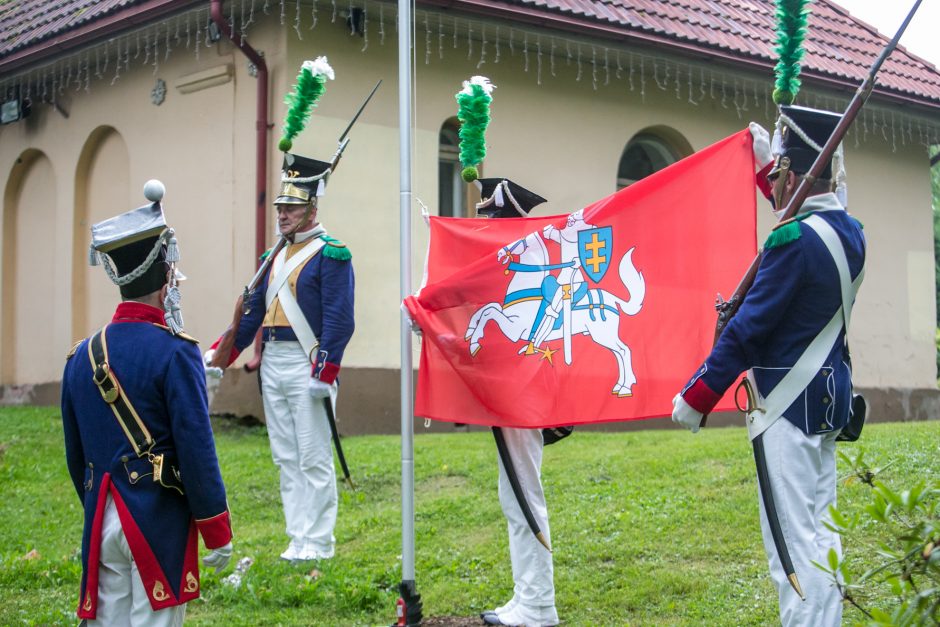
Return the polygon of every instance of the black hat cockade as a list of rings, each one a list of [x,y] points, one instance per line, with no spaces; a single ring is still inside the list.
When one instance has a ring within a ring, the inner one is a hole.
[[[507,179],[495,178],[483,178],[476,181],[480,189],[483,200],[476,207],[478,215],[482,217],[500,218],[519,217],[526,217],[532,208],[547,201],[544,198]]]
[[[284,154],[280,190],[273,204],[307,204],[317,197],[324,195],[327,181],[332,171],[332,164],[291,153],[294,138],[305,128],[314,108],[326,89],[326,81],[334,79],[335,75],[325,56],[321,56],[312,61],[308,60],[303,63],[293,91],[286,96],[285,101],[288,107],[283,128],[283,135],[279,143],[279,148]]]
[[[771,176],[784,169],[788,169],[796,174],[807,174],[841,119],[842,115],[832,112],[790,105],[780,105],[778,122],[779,134],[775,133],[773,151],[776,156],[775,164],[770,173]],[[819,175],[819,179],[832,179],[831,160]]]
[[[182,277],[175,267],[180,258],[175,231],[166,224],[161,203],[166,190],[162,182],[151,179],[144,185],[144,194],[150,203],[98,223],[91,227],[92,240],[89,252],[89,261],[92,266],[102,265],[112,282],[119,286],[122,297],[126,299],[135,299],[157,291],[169,283],[170,287],[164,302],[166,324],[174,334],[181,332],[183,325],[177,281]]]

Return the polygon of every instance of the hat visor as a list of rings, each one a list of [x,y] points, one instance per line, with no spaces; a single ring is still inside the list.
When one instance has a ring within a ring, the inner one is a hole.
[[[305,205],[312,201],[314,197],[312,196],[310,200],[306,200],[292,196],[278,196],[275,200],[273,204],[278,205]]]

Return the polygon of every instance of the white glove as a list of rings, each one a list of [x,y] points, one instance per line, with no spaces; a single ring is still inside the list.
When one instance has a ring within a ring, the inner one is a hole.
[[[229,562],[232,554],[232,543],[230,542],[223,546],[215,549],[203,558],[203,565],[207,568],[214,568],[216,573],[218,573],[225,569]]]
[[[332,384],[328,384],[316,378],[311,377],[308,383],[308,390],[311,396],[316,399],[329,397],[332,390]]]
[[[684,399],[681,394],[677,394],[673,400],[673,404],[672,421],[690,430],[693,434],[699,432],[703,414],[690,406]]]
[[[422,337],[422,331],[420,327],[415,323],[410,314],[407,308],[403,303],[400,308],[404,314],[407,321],[412,332],[420,338]]]
[[[759,171],[765,167],[773,160],[773,154],[771,150],[769,132],[755,122],[749,122],[749,129],[752,136],[752,144],[755,160],[755,171]]]
[[[844,207],[848,207],[847,194],[846,173],[844,165],[844,156],[841,142],[833,155],[832,162],[832,180],[834,184],[834,191],[840,203]]]

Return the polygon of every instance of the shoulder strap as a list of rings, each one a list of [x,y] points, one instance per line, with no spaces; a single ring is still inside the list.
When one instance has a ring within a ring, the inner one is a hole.
[[[108,355],[106,335],[107,325],[94,335],[88,343],[88,353],[93,372],[93,380],[100,392],[105,402],[109,405],[123,431],[138,457],[147,456],[154,442],[151,435],[126,395],[115,374],[111,369],[108,360]]]

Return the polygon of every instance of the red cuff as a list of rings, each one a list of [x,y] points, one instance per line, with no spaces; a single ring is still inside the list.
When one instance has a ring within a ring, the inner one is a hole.
[[[340,366],[331,362],[324,362],[313,365],[311,373],[311,376],[327,384],[332,384],[337,378]]]
[[[239,350],[233,345],[228,359],[226,363],[226,367],[230,366],[238,357],[241,351]],[[216,350],[218,346],[222,339],[221,335],[210,347],[211,350]]]
[[[722,396],[712,390],[699,378],[682,394],[683,398],[692,408],[701,413],[706,414],[710,413]]]
[[[770,200],[772,195],[772,186],[770,182],[767,178],[767,176],[773,167],[775,161],[772,161],[767,164],[755,175],[756,179],[756,185],[766,199]]]
[[[199,532],[207,549],[213,549],[221,547],[227,544],[231,541],[233,536],[229,512],[227,511],[207,519],[197,519],[196,522]]]

